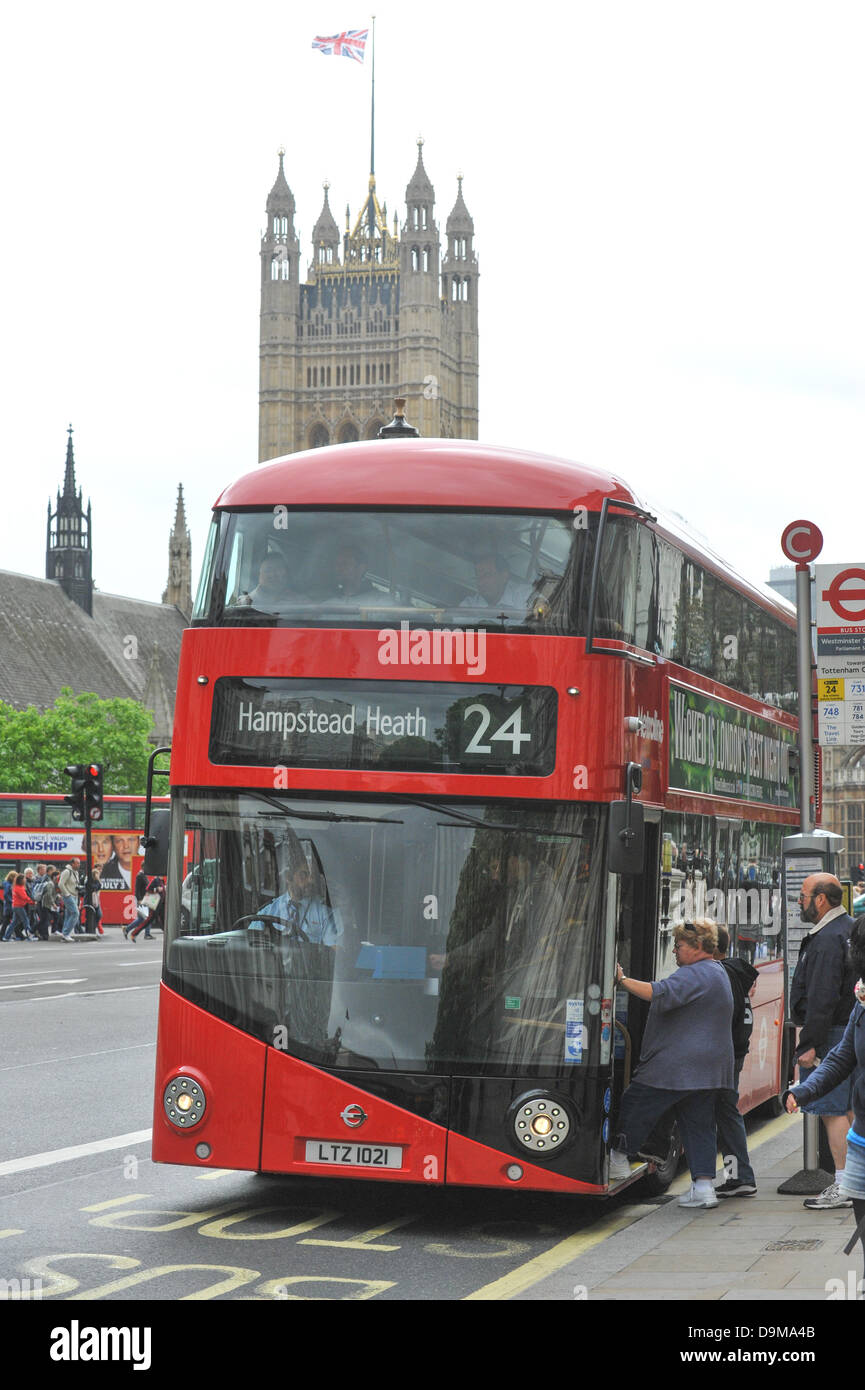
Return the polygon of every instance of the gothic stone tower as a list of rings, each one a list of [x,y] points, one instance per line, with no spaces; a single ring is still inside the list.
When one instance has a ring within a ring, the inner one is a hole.
[[[192,606],[191,540],[186,521],[182,483],[178,488],[178,493],[174,526],[169,538],[169,561],[167,586],[162,596],[162,603],[175,606],[188,618],[191,614]]]
[[[91,511],[90,501],[85,514],[83,510],[81,488],[76,493],[72,429],[69,425],[63,493],[57,492],[56,506],[53,513],[49,499],[46,546],[46,578],[58,581],[64,592],[91,617],[93,595],[92,564]]]
[[[406,217],[400,234],[396,214],[389,231],[386,206],[379,205],[374,176],[370,176],[367,196],[353,227],[348,207],[342,240],[330,207],[327,183],[322,209],[313,231],[313,258],[304,284],[300,280],[300,247],[294,226],[295,200],[285,178],[282,152],[276,181],[267,200],[267,223],[261,246],[260,460],[327,444],[375,437],[381,425],[391,419],[394,396],[407,398],[406,416],[424,437],[478,438],[478,266],[473,247],[474,226],[463,199],[460,176],[457,199],[447,222],[444,258],[433,212],[436,195],[422,163],[422,141],[418,141],[417,167],[406,189]]]

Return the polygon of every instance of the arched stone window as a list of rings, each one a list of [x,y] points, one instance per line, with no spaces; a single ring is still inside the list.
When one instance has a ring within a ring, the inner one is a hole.
[[[345,444],[343,443],[356,442],[359,438],[359,433],[357,427],[351,422],[345,422],[340,428],[338,432],[338,443]]]
[[[309,448],[317,448],[327,446],[330,442],[329,432],[325,424],[317,423],[311,430],[309,438]]]

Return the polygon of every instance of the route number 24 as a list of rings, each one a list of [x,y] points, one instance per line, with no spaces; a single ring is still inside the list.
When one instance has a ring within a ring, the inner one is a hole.
[[[519,756],[522,744],[531,741],[531,733],[522,733],[522,705],[518,707],[504,722],[489,735],[489,742],[483,742],[492,723],[492,715],[485,705],[476,702],[464,710],[464,720],[468,720],[472,715],[480,715],[480,721],[465,749],[466,753],[489,754],[493,753],[492,742],[498,741],[510,744],[514,755]]]

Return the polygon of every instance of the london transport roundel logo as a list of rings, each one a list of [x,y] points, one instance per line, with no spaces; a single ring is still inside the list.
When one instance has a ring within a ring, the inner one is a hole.
[[[865,621],[865,568],[848,568],[837,573],[828,588],[822,592],[821,597],[838,617],[847,622],[858,623]]]
[[[359,1104],[354,1103],[347,1106],[341,1113],[341,1118],[346,1125],[350,1127],[358,1127],[364,1123],[368,1117]]]

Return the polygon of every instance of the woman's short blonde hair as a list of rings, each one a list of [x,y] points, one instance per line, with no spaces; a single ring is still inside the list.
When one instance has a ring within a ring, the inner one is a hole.
[[[676,942],[683,942],[710,955],[714,954],[718,943],[716,923],[707,918],[703,918],[692,921],[678,924],[674,929],[673,935]]]

